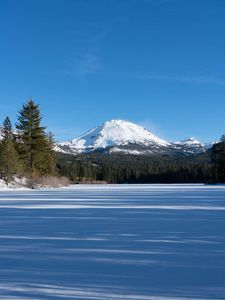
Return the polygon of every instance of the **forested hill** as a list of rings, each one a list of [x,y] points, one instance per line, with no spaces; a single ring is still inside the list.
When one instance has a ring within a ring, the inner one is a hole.
[[[61,174],[70,178],[74,182],[86,182],[101,181],[109,183],[187,183],[212,182],[212,176],[211,151],[209,150],[204,153],[194,155],[186,157],[176,157],[176,158],[158,155],[146,156],[122,154],[116,154],[106,155],[99,153],[72,155],[60,153],[57,153],[57,164]]]

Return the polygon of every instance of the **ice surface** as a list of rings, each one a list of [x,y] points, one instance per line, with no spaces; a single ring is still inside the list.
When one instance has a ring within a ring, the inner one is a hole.
[[[0,299],[33,299],[96,299],[173,300],[190,299],[225,299],[225,186],[189,185],[114,185],[96,186],[79,185],[64,189],[35,191],[0,191]]]

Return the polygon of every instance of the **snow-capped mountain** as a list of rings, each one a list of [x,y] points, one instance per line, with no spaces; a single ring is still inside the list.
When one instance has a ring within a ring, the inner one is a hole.
[[[90,130],[78,137],[70,141],[59,143],[56,146],[55,150],[59,152],[70,153],[72,154],[85,153],[96,151],[101,151],[109,153],[113,153],[118,152],[127,154],[142,155],[158,154],[167,155],[189,155],[195,153],[200,153],[206,151],[207,147],[195,139],[191,138],[178,142],[172,143],[166,141],[159,138],[146,129],[140,126],[130,122],[122,120],[110,120],[97,127]]]
[[[180,141],[173,143],[174,147],[177,149],[184,151],[188,153],[199,153],[204,152],[207,148],[206,144],[201,143],[201,142],[196,139],[192,137],[189,138],[181,141]]]
[[[193,137],[190,137],[190,138],[180,141],[173,143],[179,145],[191,146],[196,145],[194,146],[205,145],[203,144],[199,141]]]
[[[151,133],[146,129],[133,123],[121,120],[110,120],[97,127],[90,130],[77,138],[70,141],[58,144],[58,147],[67,152],[69,149],[69,152],[78,153],[92,151],[100,149],[112,148],[116,146],[137,145],[137,144],[144,147],[154,146],[155,147],[166,147],[170,145],[169,143],[157,137]]]

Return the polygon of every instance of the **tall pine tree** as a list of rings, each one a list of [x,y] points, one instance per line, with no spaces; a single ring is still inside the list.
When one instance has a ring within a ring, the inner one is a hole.
[[[46,136],[45,129],[41,124],[42,117],[40,112],[39,105],[35,103],[31,98],[22,108],[19,112],[18,121],[16,128],[18,129],[19,145],[19,153],[24,163],[25,167],[25,172],[29,177],[34,178],[43,175],[50,174],[52,165],[49,166],[49,148],[50,150],[49,142]]]

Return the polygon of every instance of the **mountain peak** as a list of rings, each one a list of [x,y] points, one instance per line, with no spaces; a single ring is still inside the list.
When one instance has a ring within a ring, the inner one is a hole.
[[[194,137],[190,137],[186,139],[181,141],[175,142],[174,145],[176,148],[181,150],[182,149],[187,153],[192,154],[197,153],[201,153],[206,151],[208,147],[204,144],[199,141],[195,138]]]
[[[183,140],[179,142],[176,143],[178,143],[188,145],[202,145],[202,143],[200,141],[193,137],[189,137],[189,138]]]
[[[165,146],[169,145],[169,143],[155,136],[151,132],[144,128],[138,125],[131,122],[119,119],[113,119],[105,122],[101,125],[92,129],[91,129],[82,135],[68,142],[60,143],[59,146],[67,146],[77,150],[77,152],[90,151],[90,150],[103,149],[109,147],[124,145],[133,144],[138,144],[144,146],[148,146],[153,144],[160,146]]]
[[[140,155],[152,155],[152,154],[173,156],[188,155],[205,152],[209,147],[203,144],[193,137],[188,138],[179,142],[171,143],[168,142],[159,138],[143,127],[129,121],[118,119],[112,119],[106,121],[99,126],[91,129],[75,139],[56,145],[55,150],[60,152],[76,154],[81,153],[86,153],[94,151],[106,151],[103,149],[107,149],[107,153],[120,152],[120,153]]]

